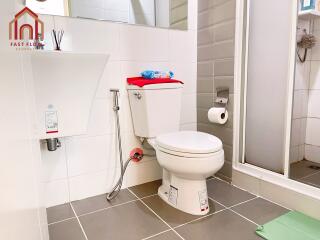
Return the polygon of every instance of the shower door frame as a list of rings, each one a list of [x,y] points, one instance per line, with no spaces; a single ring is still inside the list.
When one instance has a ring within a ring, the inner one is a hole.
[[[253,177],[293,190],[302,194],[320,199],[320,189],[315,187],[298,182],[289,178],[289,166],[291,129],[292,117],[293,95],[296,61],[296,25],[298,18],[298,1],[292,1],[291,18],[292,26],[289,47],[288,78],[287,104],[285,124],[285,131],[284,170],[284,174],[281,174],[244,162],[246,111],[246,97],[243,98],[243,106],[241,106],[242,95],[246,96],[247,71],[248,61],[248,50],[250,10],[250,2],[256,0],[237,0],[236,9],[236,27],[235,38],[234,93],[234,115],[233,158],[233,169]],[[243,107],[243,116],[241,119],[241,111]],[[245,9],[247,13],[245,16]],[[244,88],[242,88],[244,83]]]

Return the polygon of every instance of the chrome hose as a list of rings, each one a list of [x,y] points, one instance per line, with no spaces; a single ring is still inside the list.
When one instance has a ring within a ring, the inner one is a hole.
[[[131,157],[123,164],[122,144],[121,139],[121,133],[119,117],[119,109],[120,111],[119,102],[119,89],[109,89],[111,90],[109,91],[113,93],[113,109],[115,113],[116,117],[117,136],[118,140],[119,162],[120,160],[121,170],[119,179],[111,191],[107,194],[106,198],[109,202],[110,201],[116,197],[119,193],[121,189],[123,182],[124,175],[127,168],[127,167],[132,159]]]

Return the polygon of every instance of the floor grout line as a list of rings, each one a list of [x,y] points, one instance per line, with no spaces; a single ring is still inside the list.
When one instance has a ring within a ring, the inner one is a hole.
[[[319,172],[317,169],[317,171],[311,174],[305,176],[297,179],[298,180],[302,180],[306,178],[320,173],[320,169]]]
[[[69,203],[75,216],[75,217],[68,218],[60,221],[50,223],[48,226],[59,223],[74,219],[78,219],[77,220],[84,235],[86,240],[89,240],[79,218],[80,217],[88,215],[107,210],[113,208],[139,201],[153,213],[160,220],[170,229],[168,229],[153,235],[146,237],[141,240],[147,240],[162,234],[170,231],[174,232],[177,236],[183,240],[186,240],[175,230],[178,228],[189,224],[209,217],[222,212],[228,210],[246,220],[257,226],[261,226],[259,224],[253,221],[234,210],[231,208],[241,205],[259,198],[265,199],[265,200],[269,201],[269,200],[257,195],[253,194],[255,197],[228,207],[211,197],[207,197],[214,202],[221,205],[223,209],[217,211],[203,216],[199,216],[199,218],[190,221],[179,225],[175,227],[172,227],[161,217],[150,207],[142,200],[144,199],[152,197],[159,195],[157,193],[142,197],[137,196],[131,189],[127,188],[125,189],[136,198],[136,199],[104,208],[96,210],[91,212],[78,215],[77,214],[71,201],[70,203]],[[214,177],[205,181],[208,182],[212,180],[216,180],[224,182],[241,190],[244,190],[234,185],[231,183],[227,182],[222,179]],[[291,210],[276,203],[271,202],[282,207],[289,210]],[[313,173],[312,176],[317,173]]]
[[[77,214],[72,204],[72,202],[69,202],[70,205],[75,216],[70,218],[63,219],[63,220],[50,223],[48,226],[51,225],[56,224],[70,220],[75,219],[77,219],[82,231],[86,238],[86,240],[88,240],[87,236],[81,223],[79,219],[79,217],[80,217],[92,214],[103,211],[108,210],[112,208],[117,207],[138,201],[141,202],[151,211],[162,221],[170,228],[166,230],[148,237],[143,239],[144,240],[149,239],[151,238],[167,232],[172,231],[178,235],[178,236],[184,240],[185,239],[181,237],[179,233],[178,233],[172,228],[159,216],[142,201],[144,199],[156,196],[158,195],[157,193],[142,197],[137,196],[133,191],[128,188],[125,188],[137,199],[132,200],[122,203],[118,204],[108,207],[100,209],[90,212],[78,215]]]
[[[252,223],[257,226],[261,226],[261,225],[255,222],[248,218],[237,212],[230,208],[231,209],[227,209],[229,210],[241,217]]]
[[[169,232],[172,230],[170,229],[163,231],[156,234],[150,236],[142,239],[143,240],[151,239],[152,238],[160,235],[164,233]]]
[[[304,182],[300,181],[299,182],[310,186],[312,187],[319,188],[320,188],[320,185],[307,181],[302,181]]]
[[[223,180],[218,178],[216,179],[224,182],[238,189],[246,192],[256,197],[253,198],[248,200],[249,201],[253,200],[257,198],[260,198],[270,202],[274,204],[284,208],[288,210],[292,210],[280,204],[272,201],[260,195],[258,195],[254,193],[248,191],[248,190],[235,185],[231,182],[231,183],[226,182]],[[237,204],[231,207],[236,207],[234,206],[239,205],[244,203],[246,202],[242,202],[242,203]],[[215,200],[211,198],[209,198],[212,200]],[[216,201],[216,202],[220,203],[217,201]]]
[[[173,228],[175,229],[186,225],[190,223],[197,222],[195,221],[201,220],[205,218],[209,217],[213,215],[221,212],[227,209],[227,208],[218,202],[213,199],[209,197],[207,198],[211,200],[211,201],[220,205],[224,208],[222,209],[212,213],[208,213],[207,215],[204,215],[196,219],[194,219],[190,221],[179,225]]]
[[[231,185],[233,187],[248,193],[252,195],[257,196],[257,194],[250,192],[246,189],[233,184],[234,183],[229,183],[229,185]]]
[[[50,223],[48,223],[48,226],[55,224],[56,224],[70,220],[75,219],[76,219],[76,215],[75,217],[68,218],[58,221]]]
[[[107,207],[103,208],[90,212],[78,215],[74,209],[75,217],[73,217],[54,222],[48,224],[48,226],[70,220],[78,217],[76,217],[76,216],[80,217],[92,214],[110,209],[116,207],[120,206],[134,202],[141,200],[139,199],[144,199],[156,196],[158,195],[157,193],[149,195],[142,197],[137,196],[131,189],[127,188],[126,189],[122,189],[122,190],[126,190],[135,197],[136,197],[136,199],[121,203]],[[230,207],[234,207],[236,206],[250,201],[260,197],[261,198],[271,202],[284,208],[289,210],[291,210],[286,207],[279,204],[271,201],[261,196],[256,196],[255,194],[251,194],[255,196],[254,198],[245,201],[234,205]],[[211,178],[206,180],[206,182],[216,179],[216,180],[224,182],[227,184],[239,189],[248,192],[244,189],[242,189],[236,186],[232,185],[232,183],[227,182],[222,179],[221,179],[214,176]],[[227,207],[216,200],[210,197],[209,197],[212,201],[216,202],[221,205],[227,209],[229,208]],[[68,203],[73,207],[72,202]],[[198,220],[197,219],[190,221],[192,222],[196,220]],[[200,217],[199,220],[200,218],[202,219],[204,217]]]
[[[103,208],[90,212],[78,215],[80,216],[78,217],[80,217],[92,214],[106,210],[116,207],[120,206],[134,202],[139,201],[139,199],[143,199],[155,196],[158,194],[153,194],[151,195],[150,195],[140,198],[134,195],[137,199],[132,200],[125,202],[114,205],[107,207]]]
[[[77,216],[80,217],[96,213],[110,209],[116,207],[120,206],[134,202],[139,201],[139,199],[143,199],[152,197],[158,195],[157,193],[155,194],[153,194],[140,198],[134,194],[133,196],[137,198],[136,199],[121,203],[107,207],[103,208],[90,212],[78,215],[77,215],[75,210],[73,208],[74,212],[75,216],[73,217],[64,219],[59,221],[53,222],[48,224],[48,226],[51,225],[59,223],[73,219],[77,218]],[[73,207],[72,202],[69,202],[69,204]],[[130,192],[128,188],[128,190],[132,195],[131,191]],[[81,201],[80,199],[79,201]]]
[[[226,184],[234,186],[232,183],[233,182],[229,182],[216,176],[213,176],[215,177],[206,180],[206,182],[214,180],[220,181],[226,183]]]
[[[257,196],[253,198],[237,204],[233,205],[229,207],[226,206],[217,201],[210,197],[208,197],[210,200],[219,204],[224,207],[223,208],[223,209],[217,211],[213,213],[205,215],[205,216],[192,220],[186,223],[180,225],[176,227],[175,228],[175,229],[180,227],[183,226],[184,226],[190,223],[198,221],[216,214],[222,212],[226,210],[228,210],[233,207],[240,205],[244,203],[249,202],[260,197]]]
[[[107,207],[103,208],[90,212],[78,215],[74,209],[75,217],[64,219],[60,221],[55,222],[48,224],[48,226],[51,225],[59,223],[76,218],[78,217],[76,216],[80,217],[96,213],[110,209],[116,207],[120,206],[134,202],[141,200],[139,199],[144,199],[156,196],[158,195],[157,193],[142,197],[137,196],[131,189],[127,188],[121,190],[128,190],[129,193],[133,195],[136,199],[121,203]],[[225,182],[225,183],[234,186],[230,183],[226,182],[225,181],[214,176],[211,178],[206,180],[206,181],[210,181],[215,179],[219,181]],[[227,207],[215,200],[211,198],[210,199],[226,208],[228,208]],[[69,203],[73,208],[72,202],[69,202]],[[236,186],[233,187],[235,187],[242,190],[244,190]],[[247,200],[249,201],[255,199],[254,197],[253,199]],[[239,205],[243,203],[240,203],[236,205]],[[195,219],[196,220],[191,220],[193,221],[197,220]],[[204,217],[199,217],[202,218]]]
[[[229,207],[230,208],[231,208],[244,204],[259,198],[260,197],[256,196],[255,197],[245,201],[241,202],[237,204],[235,204]]]
[[[224,182],[230,185],[232,185],[232,179],[229,178],[230,182],[218,176],[215,176],[216,179]],[[229,177],[224,176],[227,178]]]
[[[228,207],[224,205],[210,197],[208,197],[210,200],[219,204],[224,207],[223,208],[223,209],[217,211],[213,213],[205,215],[205,216],[192,220],[186,223],[180,225],[176,227],[175,228],[175,229],[189,224],[195,222],[199,220],[201,220],[214,215],[218,213],[222,212],[226,210],[231,210],[232,212],[231,208],[247,202],[249,202],[253,200],[258,198],[257,195],[256,197],[245,201],[231,206],[232,207]]]
[[[79,217],[85,216],[96,213],[107,210],[117,207],[128,204],[134,202],[139,201],[139,199],[134,199],[136,200],[131,200],[126,202],[114,205],[109,207],[103,208],[90,212],[82,214],[79,215]]]
[[[259,195],[249,192],[249,191],[245,189],[232,184],[233,183],[228,183],[231,185],[236,188],[249,193],[252,195],[257,196],[254,198],[250,200],[252,200],[258,198],[260,198],[272,203],[281,207],[288,210],[292,210],[291,209],[279,203],[273,201],[262,196],[258,194]],[[241,203],[237,205],[243,204]],[[233,205],[232,207],[234,207]]]
[[[235,185],[231,182],[228,182],[224,180],[217,177],[213,177],[215,178],[209,179],[206,181],[210,181],[214,179],[215,179],[217,180],[225,183],[232,186],[233,187],[248,193],[256,197],[261,197],[256,194],[249,192],[248,190]]]
[[[215,179],[225,182],[227,184],[228,184],[238,189],[246,192],[252,195],[256,196],[256,197],[249,200],[247,201],[250,201],[257,198],[260,198],[272,203],[281,207],[288,210],[293,210],[283,205],[268,199],[258,194],[259,195],[250,192],[246,189],[239,187],[231,183],[226,182],[225,181],[218,178]],[[213,200],[215,199],[208,197],[212,200]],[[236,204],[239,205],[243,203],[238,203],[240,204]],[[219,202],[215,200],[215,201],[219,203]],[[211,180],[213,179],[208,179]],[[233,205],[232,207],[234,207]]]
[[[175,233],[183,240],[186,240],[174,229],[164,220],[152,209],[139,198],[139,201],[146,207],[154,214],[164,223]],[[137,197],[139,197],[136,194],[129,189],[128,189],[131,193]]]
[[[156,193],[154,194],[142,197],[139,197],[139,199],[144,199],[156,196],[158,196],[158,193]],[[138,196],[137,195],[137,197],[138,197]]]
[[[75,210],[71,202],[70,205],[75,215],[77,220],[84,235],[86,240],[88,240],[88,238],[82,225],[78,216],[77,215]]]
[[[313,170],[316,172],[311,173],[299,178],[293,179],[292,180],[298,181],[298,182],[309,185],[313,187],[320,188],[320,185],[318,184],[307,181],[303,181],[307,179],[306,178],[316,175],[320,173],[320,170]],[[310,163],[311,164],[317,164],[319,163],[313,162],[305,159],[301,161],[306,161]],[[305,168],[309,168],[310,167],[306,167],[302,166]]]
[[[173,228],[176,229],[189,224],[197,221],[200,220],[207,218],[216,214],[224,211],[228,209],[227,208],[223,208],[223,209],[217,211],[203,216],[198,218],[185,223],[179,225]]]
[[[262,196],[257,196],[260,198],[272,203],[285,209],[290,211],[293,210],[283,205],[268,199]]]
[[[259,198],[256,196],[255,198],[248,200],[245,201],[231,206],[229,207],[226,206],[220,202],[210,197],[208,198],[215,201],[226,208],[225,210],[229,210],[241,217],[254,224],[257,226],[261,226],[260,225],[249,219],[237,212],[232,209],[234,206],[238,206],[245,203],[253,200]]]

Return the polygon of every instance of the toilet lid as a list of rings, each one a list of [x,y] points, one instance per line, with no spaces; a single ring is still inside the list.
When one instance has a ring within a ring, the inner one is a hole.
[[[161,135],[156,138],[156,145],[169,150],[178,152],[193,153],[212,153],[220,151],[222,148],[222,143],[220,139],[212,135],[206,133],[193,131],[182,131],[178,132],[175,132]]]

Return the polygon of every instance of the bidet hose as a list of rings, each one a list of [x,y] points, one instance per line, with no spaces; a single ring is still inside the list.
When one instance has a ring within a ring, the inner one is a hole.
[[[113,89],[109,90],[113,93],[113,109],[115,113],[116,117],[117,136],[118,140],[119,162],[120,160],[121,170],[119,179],[113,188],[109,194],[108,192],[106,199],[109,201],[115,198],[119,193],[121,189],[123,182],[123,178],[128,165],[132,159],[131,157],[123,164],[122,144],[121,139],[121,133],[119,117],[119,109],[120,111],[119,103],[119,99],[118,93],[119,95],[119,90],[117,89]]]

